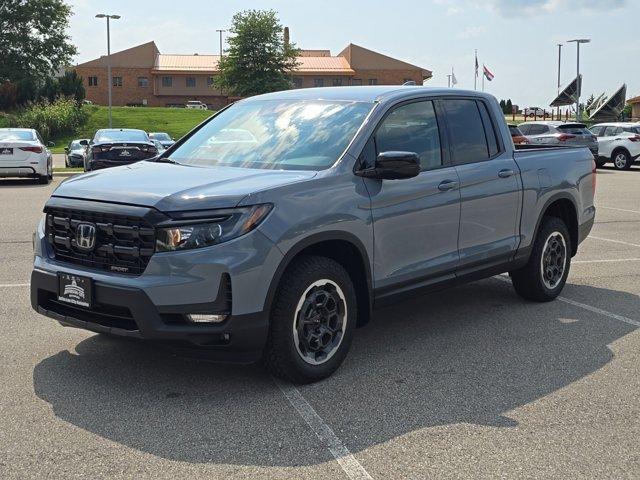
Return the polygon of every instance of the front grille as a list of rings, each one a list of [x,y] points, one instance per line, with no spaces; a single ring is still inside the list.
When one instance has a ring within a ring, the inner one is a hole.
[[[100,212],[81,211],[63,208],[47,208],[46,233],[47,239],[54,251],[57,260],[100,270],[137,275],[143,272],[155,250],[155,229],[143,218]],[[78,246],[76,234],[78,226],[83,223],[95,225],[95,244],[91,250],[84,250]]]

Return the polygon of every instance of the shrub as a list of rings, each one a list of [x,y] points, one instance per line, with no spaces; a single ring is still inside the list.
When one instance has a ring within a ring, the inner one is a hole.
[[[73,99],[60,99],[51,103],[46,102],[39,104],[35,104],[13,115],[8,116],[6,121],[11,127],[28,128],[33,128],[37,130],[45,140],[67,133],[72,133],[87,122],[88,118],[88,114],[82,107],[77,105]]]

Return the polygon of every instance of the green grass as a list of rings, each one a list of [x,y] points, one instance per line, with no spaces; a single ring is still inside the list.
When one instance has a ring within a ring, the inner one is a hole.
[[[176,139],[182,136],[205,119],[212,115],[213,111],[177,108],[149,107],[112,107],[112,122],[113,128],[133,128],[140,129],[150,132],[156,131],[165,132]],[[103,106],[87,105],[83,107],[89,112],[89,121],[73,135],[66,135],[53,139],[55,146],[51,149],[55,153],[64,153],[64,148],[72,140],[78,138],[92,138],[96,130],[103,128],[108,128],[108,108]]]

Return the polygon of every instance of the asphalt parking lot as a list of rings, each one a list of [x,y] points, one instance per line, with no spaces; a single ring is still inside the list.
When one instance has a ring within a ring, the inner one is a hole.
[[[640,166],[629,171],[599,170],[596,225],[575,258],[563,297],[549,304],[527,303],[516,296],[508,281],[496,277],[378,310],[372,323],[358,331],[345,365],[330,379],[302,388],[276,382],[260,368],[210,364],[179,358],[147,344],[110,338],[62,326],[31,311],[28,284],[32,260],[31,233],[40,217],[42,205],[60,179],[45,187],[22,181],[0,180],[0,386],[0,478],[126,477],[131,478],[516,478],[640,478],[640,453]]]

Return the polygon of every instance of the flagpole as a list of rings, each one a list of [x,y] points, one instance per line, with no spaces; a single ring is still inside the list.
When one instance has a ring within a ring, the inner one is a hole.
[[[448,88],[452,87],[451,86],[451,75],[447,75],[448,81]]]
[[[475,49],[475,61],[474,70],[475,68],[474,77],[474,90],[477,90],[477,80],[478,72],[477,53],[477,49]]]
[[[484,92],[485,88],[485,65],[483,64],[482,82],[482,92]]]

